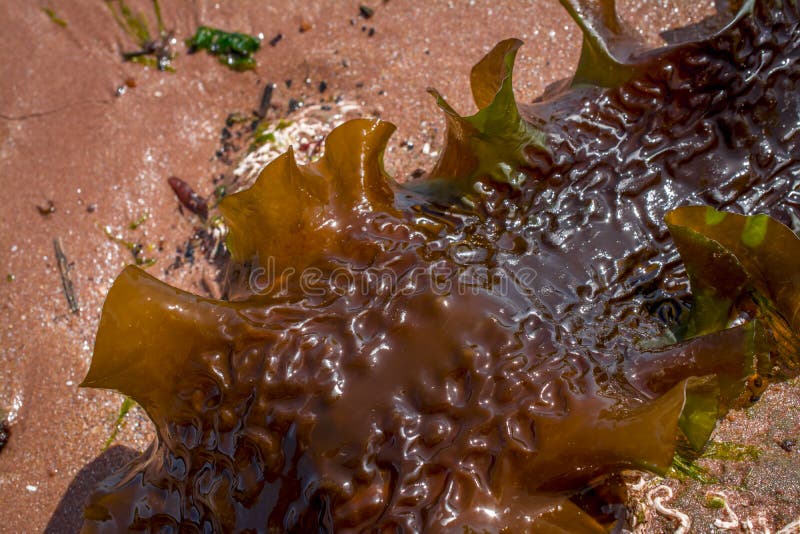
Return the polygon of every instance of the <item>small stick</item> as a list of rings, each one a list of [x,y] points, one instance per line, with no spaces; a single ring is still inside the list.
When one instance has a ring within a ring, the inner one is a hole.
[[[273,93],[275,86],[273,83],[270,82],[265,85],[259,107],[255,115],[261,119],[264,119],[269,108],[271,104]]]
[[[73,313],[79,313],[79,307],[74,293],[73,284],[69,276],[69,266],[67,258],[63,251],[60,238],[55,238],[53,242],[62,284],[67,302],[70,310]]]

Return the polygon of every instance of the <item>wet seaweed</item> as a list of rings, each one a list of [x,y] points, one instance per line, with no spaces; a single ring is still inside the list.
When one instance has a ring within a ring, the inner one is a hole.
[[[696,460],[704,455],[751,461],[754,450],[708,443],[717,421],[731,409],[755,403],[769,382],[797,375],[800,352],[800,240],[787,225],[797,216],[795,173],[800,160],[799,113],[787,122],[785,109],[798,110],[800,15],[794,2],[748,1],[721,30],[658,50],[641,49],[616,16],[612,2],[562,1],[583,31],[584,51],[571,87],[529,106],[515,102],[511,74],[519,40],[502,41],[476,65],[470,78],[478,113],[464,118],[434,92],[447,121],[446,146],[432,171],[415,182],[398,184],[383,169],[383,154],[395,127],[383,121],[353,120],[331,131],[317,160],[298,166],[291,150],[271,162],[248,190],[226,195],[219,204],[231,255],[229,300],[206,299],[169,286],[133,266],[122,271],[105,302],[91,367],[82,385],[119,390],[140,404],[157,427],[158,440],[144,456],[98,487],[86,512],[86,530],[192,526],[201,530],[324,531],[352,529],[605,532],[618,520],[587,505],[586,489],[611,486],[620,470],[633,469],[712,480]]]
[[[253,54],[259,50],[261,45],[260,39],[243,33],[235,32],[229,32],[206,26],[200,26],[193,37],[186,41],[190,54],[200,50],[205,50],[210,54],[216,56],[220,63],[235,71],[253,70],[257,64]]]

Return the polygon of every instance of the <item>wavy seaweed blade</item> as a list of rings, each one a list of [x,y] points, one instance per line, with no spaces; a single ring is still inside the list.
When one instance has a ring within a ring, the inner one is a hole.
[[[528,163],[526,150],[545,150],[545,135],[523,119],[519,112],[513,92],[512,74],[515,57],[522,42],[516,39],[508,39],[498,44],[472,69],[471,78],[472,93],[479,110],[476,114],[464,117],[457,113],[436,90],[429,90],[445,114],[447,129],[445,144],[442,154],[426,180],[410,183],[409,188],[428,194],[432,199],[450,202],[474,193],[474,184],[478,179],[487,178],[519,189],[527,176],[524,170]]]
[[[694,306],[685,328],[684,337],[691,337],[723,329],[742,316],[755,319],[769,330],[776,349],[781,354],[772,365],[779,365],[786,370],[798,368],[800,341],[796,333],[800,328],[800,271],[797,264],[800,253],[800,239],[787,227],[766,215],[747,216],[717,211],[710,207],[692,206],[676,209],[667,215],[666,222],[687,269],[694,298]]]

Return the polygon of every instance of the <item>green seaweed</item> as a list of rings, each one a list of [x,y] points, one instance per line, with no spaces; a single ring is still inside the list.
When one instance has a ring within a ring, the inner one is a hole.
[[[776,369],[787,371],[796,367],[800,343],[795,333],[800,325],[800,280],[795,276],[797,259],[800,255],[800,241],[790,229],[766,215],[746,216],[722,212],[703,206],[688,206],[671,211],[666,217],[666,223],[686,268],[693,295],[692,309],[686,321],[677,328],[676,338],[686,340],[703,340],[719,332],[726,332],[736,322],[745,320],[743,353],[745,357],[741,364],[720,366],[715,379],[719,387],[715,395],[710,392],[693,401],[706,404],[706,411],[684,413],[706,413],[705,417],[681,418],[681,427],[692,450],[701,451],[717,420],[730,406],[758,399]],[[719,444],[710,446],[706,453],[728,459],[737,454],[753,454],[752,450]]]
[[[145,222],[149,219],[150,215],[147,211],[140,216],[140,217],[135,220],[130,222],[128,226],[130,230],[135,230]]]
[[[107,238],[130,251],[133,257],[135,265],[145,268],[147,268],[153,265],[157,262],[157,259],[152,257],[147,257],[144,255],[145,245],[140,243],[126,240],[120,235],[116,235],[111,231],[110,227],[106,226],[103,229]],[[132,229],[138,228],[138,224],[134,225],[137,221],[134,221],[128,225]],[[150,245],[146,247],[152,250],[154,247]],[[144,221],[143,219],[139,224]]]
[[[249,150],[252,151],[268,143],[274,143],[276,140],[275,134],[276,128],[269,124],[259,124],[254,134],[253,140],[250,146]]]
[[[140,49],[122,53],[123,60],[163,71],[174,72],[172,61],[176,55],[171,48],[172,34],[166,31],[158,0],[152,0],[152,7],[157,25],[158,36],[154,37],[151,33],[146,16],[140,12],[135,12],[128,6],[124,0],[104,0],[119,27],[135,42]]]
[[[698,464],[697,462],[704,459],[740,462],[757,460],[763,452],[756,447],[729,442],[721,442],[709,441],[705,446],[700,454],[680,452],[676,453],[667,475],[680,480],[692,479],[704,484],[713,484],[718,482],[704,466]]]
[[[763,371],[765,367],[777,365],[784,374],[789,370],[797,368],[800,351],[800,340],[796,333],[800,328],[800,280],[797,276],[796,262],[800,255],[800,239],[792,230],[766,215],[745,216],[733,213],[723,213],[706,206],[690,206],[674,210],[667,215],[666,222],[686,267],[694,298],[693,306],[682,332],[683,338],[691,338],[726,328],[744,314],[749,316],[754,307],[756,324],[753,334],[753,351],[761,356],[755,372]],[[776,359],[769,362],[769,345],[774,345]]]
[[[122,402],[113,426],[112,432],[106,440],[102,449],[103,451],[107,450],[116,438],[120,430],[124,427],[125,419],[130,410],[137,403],[131,398],[126,396]]]
[[[711,441],[707,445],[701,457],[715,460],[736,461],[740,461],[757,460],[763,452],[759,448],[751,445],[745,445],[732,442],[720,442]]]
[[[716,478],[711,475],[706,468],[696,463],[696,460],[693,460],[681,454],[676,454],[673,459],[672,464],[667,472],[667,476],[680,480],[684,480],[691,479],[699,482],[703,484],[713,484],[717,482]]]
[[[42,11],[48,16],[51,21],[60,26],[64,28],[68,27],[68,23],[63,19],[58,16],[53,9],[46,7],[41,7]]]
[[[714,509],[721,509],[725,507],[726,503],[725,499],[718,495],[714,494],[707,494],[705,500],[704,505],[709,508]]]
[[[236,71],[252,70],[257,64],[252,55],[260,49],[261,43],[258,38],[240,32],[228,32],[206,26],[200,26],[193,37],[185,41],[192,51],[203,49],[212,55],[217,56],[219,62]]]

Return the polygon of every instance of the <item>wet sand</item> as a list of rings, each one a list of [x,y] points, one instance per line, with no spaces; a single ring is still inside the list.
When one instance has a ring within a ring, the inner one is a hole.
[[[166,178],[178,175],[204,196],[213,193],[213,179],[232,169],[215,158],[226,117],[233,112],[250,113],[257,108],[265,83],[276,83],[271,116],[286,115],[290,97],[311,104],[340,97],[358,102],[369,115],[378,116],[399,126],[385,159],[401,180],[419,167],[429,169],[434,159],[422,150],[427,142],[434,153],[441,144],[443,122],[425,88],[435,85],[461,113],[472,112],[468,83],[470,67],[499,40],[513,36],[527,41],[516,62],[515,85],[519,101],[530,102],[550,83],[568,77],[577,62],[581,37],[558,2],[389,1],[368,3],[376,10],[370,19],[359,16],[359,3],[330,0],[315,2],[162,2],[163,19],[178,39],[174,74],[122,63],[119,52],[136,48],[100,2],[66,1],[48,4],[68,26],[58,26],[33,2],[0,3],[0,29],[11,46],[0,49],[0,174],[4,203],[0,221],[0,407],[8,411],[12,436],[0,457],[0,532],[75,531],[79,526],[83,499],[96,483],[149,444],[153,431],[140,409],[133,409],[110,450],[102,452],[123,399],[117,394],[77,388],[87,369],[103,299],[116,274],[134,258],[126,248],[108,238],[104,229],[144,245],[144,254],[157,260],[148,271],[171,284],[203,293],[204,263],[167,270],[199,221],[180,210]],[[254,72],[231,72],[206,53],[187,55],[183,42],[201,24],[265,36]],[[660,31],[698,20],[713,11],[712,2],[619,2],[622,13],[655,45]],[[53,247],[53,239],[61,238],[80,311],[69,313]],[[53,200],[55,212],[44,216],[36,209]],[[128,80],[136,84],[117,97],[117,89]],[[135,230],[129,225],[147,213],[148,218]],[[152,15],[148,2],[130,2]],[[283,38],[273,47],[267,42],[280,33]]]

